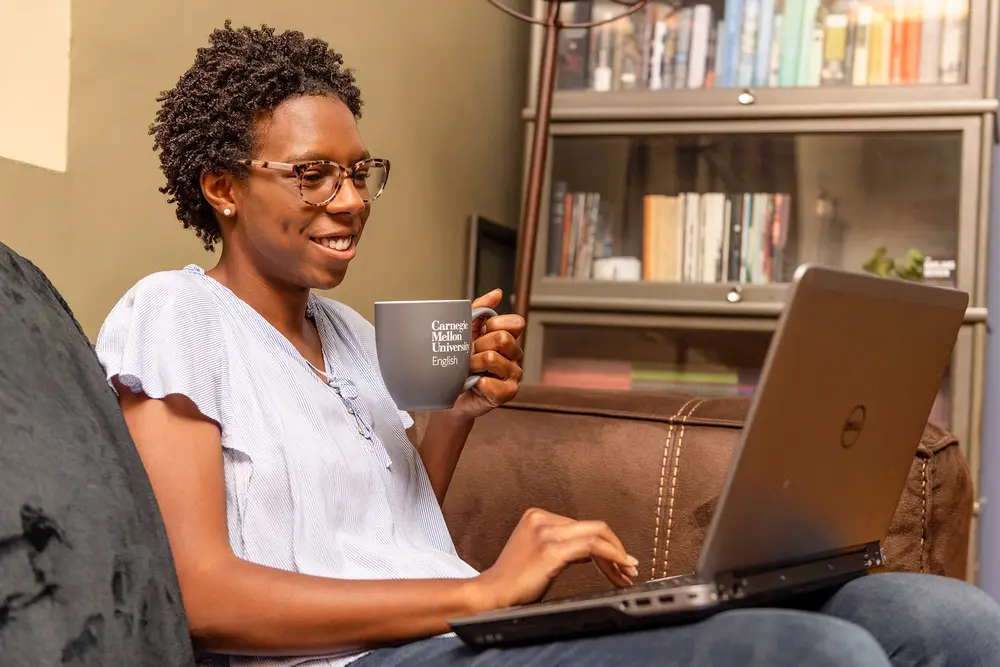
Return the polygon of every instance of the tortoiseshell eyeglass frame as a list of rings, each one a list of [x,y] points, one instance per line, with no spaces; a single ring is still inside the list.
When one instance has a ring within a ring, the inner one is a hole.
[[[383,192],[388,181],[390,166],[389,159],[369,158],[359,161],[349,168],[330,160],[316,160],[294,163],[288,163],[266,160],[242,160],[238,163],[245,166],[252,166],[289,172],[295,174],[297,178],[297,187],[301,200],[311,206],[320,207],[328,205],[338,194],[341,186],[345,179],[352,176],[362,168],[381,167],[385,169],[385,177],[378,191],[370,195],[370,199],[363,199],[366,203],[370,203],[379,197]],[[315,165],[330,165],[338,167],[340,175],[331,195],[321,203],[310,202],[306,199],[302,189],[302,174]]]

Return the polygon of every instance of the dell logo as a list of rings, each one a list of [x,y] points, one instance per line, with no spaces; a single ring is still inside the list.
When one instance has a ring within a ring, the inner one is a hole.
[[[856,405],[852,410],[845,422],[841,437],[841,443],[844,448],[849,448],[855,444],[864,426],[866,417],[866,408],[862,405]]]

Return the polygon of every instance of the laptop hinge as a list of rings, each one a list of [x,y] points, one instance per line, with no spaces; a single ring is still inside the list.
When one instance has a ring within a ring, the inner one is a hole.
[[[801,591],[812,590],[861,575],[884,564],[884,555],[880,543],[876,541],[847,551],[840,551],[802,562],[760,570],[742,572],[720,573],[715,577],[720,600],[738,600],[745,597],[771,593],[787,592],[789,588]]]

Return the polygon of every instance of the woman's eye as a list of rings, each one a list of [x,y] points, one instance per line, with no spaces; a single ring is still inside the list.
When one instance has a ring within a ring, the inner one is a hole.
[[[366,182],[370,175],[367,171],[363,172],[355,173],[353,177],[356,182],[362,183]]]
[[[303,182],[307,184],[315,184],[321,182],[324,178],[324,174],[318,171],[310,170],[303,173],[301,177]]]

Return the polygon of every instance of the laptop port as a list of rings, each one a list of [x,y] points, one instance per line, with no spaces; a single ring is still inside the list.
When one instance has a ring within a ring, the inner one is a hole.
[[[651,599],[647,598],[642,598],[635,600],[636,607],[645,607],[651,605]]]
[[[662,604],[672,604],[675,599],[673,595],[663,595],[658,597],[658,601]]]

